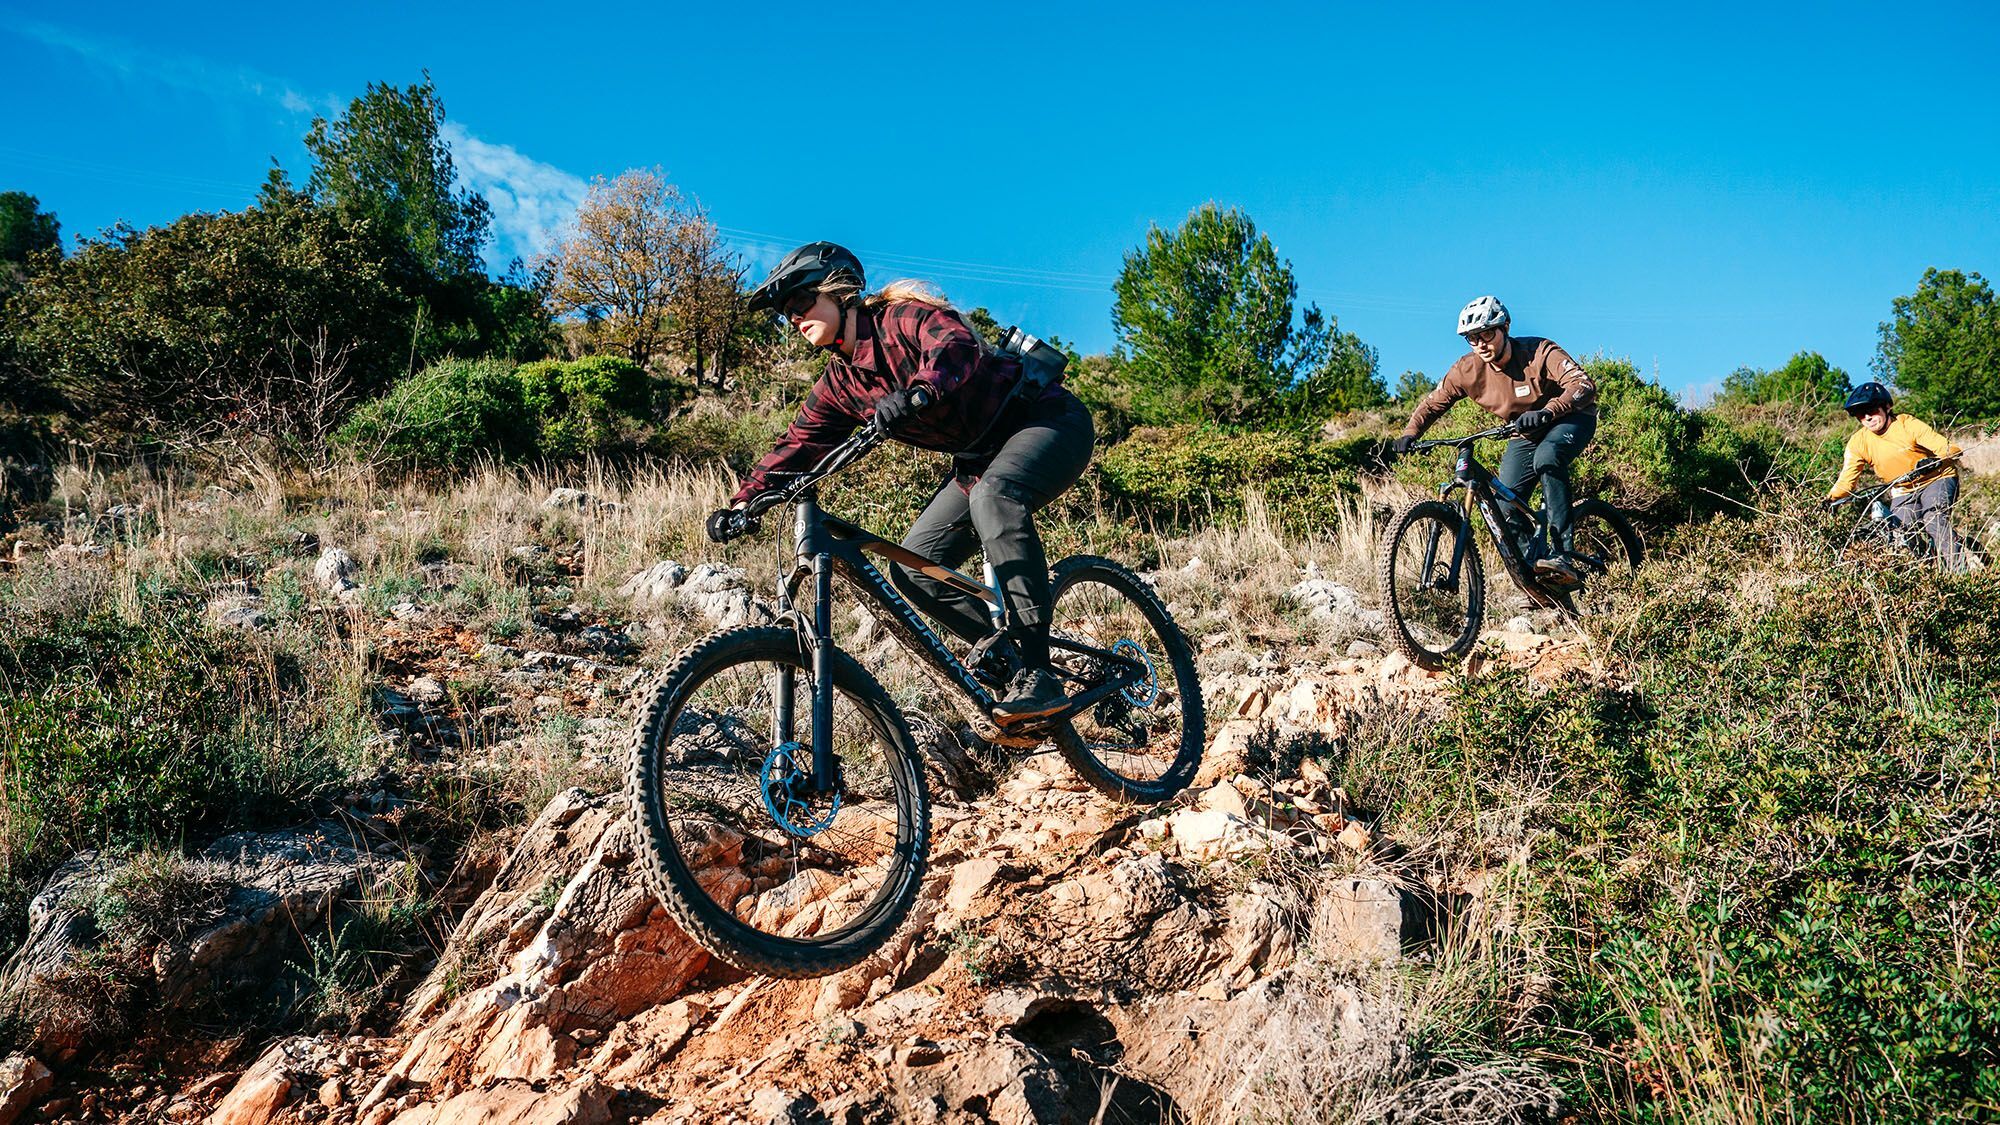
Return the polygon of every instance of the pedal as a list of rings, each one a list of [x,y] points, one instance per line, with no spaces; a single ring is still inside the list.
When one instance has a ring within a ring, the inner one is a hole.
[[[1045,741],[1040,731],[1016,726],[1004,728],[995,723],[991,717],[982,714],[970,718],[969,723],[974,733],[987,743],[1012,749],[1025,750],[1035,749]]]

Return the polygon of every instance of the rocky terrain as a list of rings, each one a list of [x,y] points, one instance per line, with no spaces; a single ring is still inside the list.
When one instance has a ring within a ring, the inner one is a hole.
[[[712,961],[676,928],[638,876],[618,778],[629,711],[662,648],[695,630],[768,618],[741,568],[655,560],[616,584],[613,612],[552,598],[532,607],[527,627],[504,641],[443,608],[466,568],[448,560],[423,565],[424,587],[397,601],[372,598],[355,557],[339,545],[295,544],[313,604],[371,635],[379,741],[409,764],[358,788],[319,823],[219,838],[192,856],[180,920],[154,936],[141,978],[120,983],[162,1027],[200,1026],[205,997],[251,995],[315,941],[401,880],[434,888],[442,947],[419,979],[387,987],[377,1025],[364,1032],[184,1038],[127,1025],[125,1050],[104,1043],[104,998],[78,996],[104,941],[94,915],[117,865],[87,852],[62,865],[32,905],[30,936],[7,967],[4,988],[31,1029],[1,1074],[0,1121],[398,1122],[775,1121],[1146,1121],[1226,1118],[1269,1103],[1285,1075],[1248,1049],[1307,1010],[1356,1074],[1394,1076],[1409,1014],[1404,974],[1428,972],[1443,933],[1486,910],[1481,878],[1444,877],[1374,831],[1373,814],[1332,783],[1322,763],[1361,722],[1421,720],[1444,682],[1365,640],[1381,623],[1364,596],[1308,567],[1286,594],[1303,625],[1353,637],[1341,650],[1241,652],[1226,631],[1201,637],[1212,741],[1196,786],[1163,808],[1120,805],[1090,790],[1054,755],[1005,758],[958,743],[950,715],[912,717],[934,748],[935,854],[918,908],[893,944],[861,967],[818,982],[752,979]],[[460,774],[534,758],[538,814],[442,861],[414,837],[410,774],[429,768]],[[1551,1105],[1546,1081],[1498,1074],[1383,1086],[1386,1098],[1470,1107],[1490,1098],[1496,1120]],[[1523,617],[1491,635],[1483,657],[1552,681],[1591,670],[1584,647],[1538,634]],[[506,548],[499,563],[531,584],[577,580],[585,552],[531,543]],[[272,630],[268,599],[249,584],[211,599],[211,629]],[[894,661],[893,643],[856,615],[851,642],[875,662]],[[572,489],[543,500],[550,510],[616,509]],[[56,546],[63,567],[107,566],[106,552]],[[1182,562],[1163,589],[1206,581],[1199,557]],[[475,676],[492,686],[473,699],[459,687]]]

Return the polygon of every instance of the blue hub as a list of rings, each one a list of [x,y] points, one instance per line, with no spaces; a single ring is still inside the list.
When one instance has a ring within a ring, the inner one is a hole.
[[[812,792],[810,750],[797,742],[788,742],[777,747],[767,756],[760,775],[759,789],[767,811],[779,826],[795,838],[808,838],[832,825],[841,806],[840,787],[837,783],[831,795]]]

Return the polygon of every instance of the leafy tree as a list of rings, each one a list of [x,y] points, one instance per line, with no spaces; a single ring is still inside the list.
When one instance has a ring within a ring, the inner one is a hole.
[[[1176,232],[1152,227],[1143,246],[1128,253],[1114,288],[1113,322],[1128,359],[1134,411],[1141,421],[1160,423],[1214,419],[1237,425],[1253,424],[1268,418],[1299,371],[1301,355],[1309,355],[1324,341],[1303,338],[1293,325],[1296,284],[1290,268],[1245,213],[1210,203],[1195,209]]]
[[[1718,403],[1733,402],[1756,405],[1783,402],[1794,402],[1814,405],[1837,404],[1843,400],[1851,388],[1850,375],[1815,352],[1801,350],[1780,368],[1768,371],[1747,367],[1740,368],[1727,377],[1717,398]]]
[[[372,82],[336,121],[316,117],[304,142],[315,161],[306,189],[314,198],[398,236],[409,248],[419,268],[438,278],[483,272],[480,251],[490,235],[490,208],[482,196],[459,187],[450,148],[440,135],[445,109],[427,72],[422,82],[403,88]]]
[[[1980,274],[1927,268],[1914,294],[1893,299],[1891,320],[1879,324],[1879,344],[1872,370],[1898,388],[1913,411],[1940,419],[1982,420],[2000,418],[2000,306],[1996,306],[1993,290]]]
[[[113,427],[178,430],[220,421],[315,441],[354,397],[374,392],[402,371],[409,355],[414,311],[392,275],[399,251],[395,240],[365,220],[350,221],[274,179],[256,205],[234,213],[197,213],[143,232],[124,225],[83,243],[73,256],[31,276],[16,301],[18,343],[25,362],[48,373],[75,413]]]
[[[1325,317],[1316,306],[1308,306],[1296,336],[1298,378],[1280,391],[1280,409],[1285,417],[1297,424],[1311,425],[1337,414],[1380,408],[1390,400],[1379,374],[1379,353],[1354,334],[1339,331],[1337,321]]]
[[[633,363],[645,366],[670,343],[680,343],[699,375],[711,360],[722,359],[738,322],[744,318],[741,276],[704,210],[655,169],[632,169],[610,180],[599,177],[591,184],[571,228],[548,255],[544,267],[549,278],[549,303],[558,316],[583,320],[595,344],[619,348]]]
[[[1398,405],[1412,407],[1438,384],[1420,371],[1407,370],[1399,376],[1393,392],[1393,400]]]
[[[53,213],[40,211],[37,197],[21,191],[0,192],[0,296],[19,288],[34,254],[52,251],[60,255],[60,225]]]

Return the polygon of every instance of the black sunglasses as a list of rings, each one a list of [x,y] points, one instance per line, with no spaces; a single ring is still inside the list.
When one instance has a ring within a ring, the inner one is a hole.
[[[808,288],[797,291],[787,297],[780,303],[779,310],[782,316],[787,319],[796,316],[803,316],[816,304],[819,296],[817,290]]]

